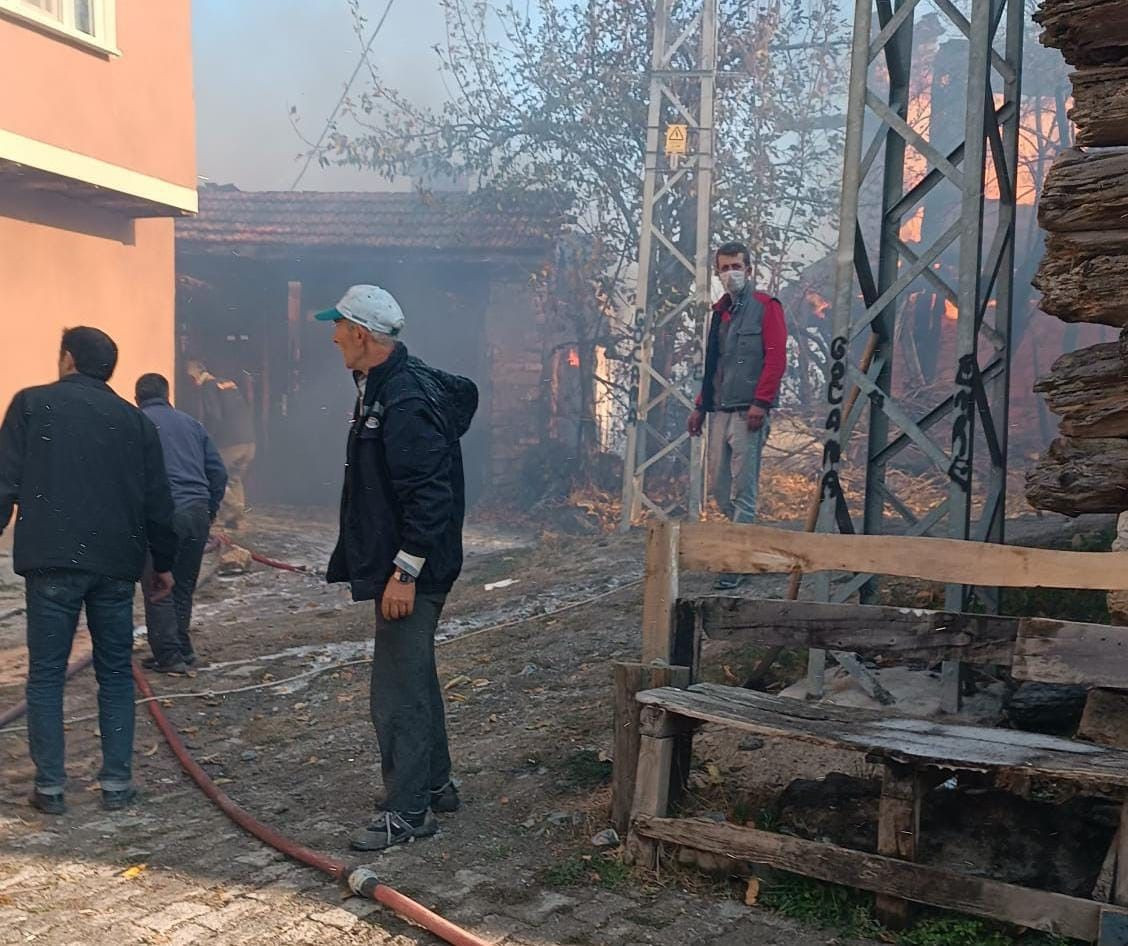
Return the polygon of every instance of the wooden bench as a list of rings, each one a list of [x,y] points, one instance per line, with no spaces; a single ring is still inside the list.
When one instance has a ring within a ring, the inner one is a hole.
[[[1114,872],[1108,904],[915,864],[923,794],[956,772],[985,773],[1005,787],[1036,775],[1122,801],[1128,794],[1128,751],[1034,734],[784,699],[739,688],[695,683],[703,639],[735,639],[760,645],[821,649],[904,660],[950,661],[1007,666],[1016,679],[1128,690],[1128,629],[1086,623],[896,608],[710,596],[679,598],[679,570],[745,572],[851,570],[968,584],[1112,589],[1128,586],[1128,553],[1080,553],[975,545],[947,540],[787,533],[761,527],[660,524],[652,529],[648,546],[642,664],[616,666],[616,743],[613,816],[629,833],[629,850],[635,858],[653,862],[659,843],[680,845],[876,892],[880,916],[893,926],[906,921],[909,901],[947,908],[1104,944],[1128,943],[1128,866]],[[667,817],[689,771],[693,731],[703,724],[864,753],[882,769],[877,855],[723,823]],[[1122,815],[1122,827],[1109,852],[1109,868],[1128,865],[1128,815]]]

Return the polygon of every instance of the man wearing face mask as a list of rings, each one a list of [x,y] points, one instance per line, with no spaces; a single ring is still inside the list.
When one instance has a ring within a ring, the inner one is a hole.
[[[745,244],[733,242],[723,244],[715,254],[715,271],[726,291],[713,308],[705,356],[704,376],[696,408],[688,418],[689,435],[699,437],[709,416],[709,474],[715,498],[732,522],[752,522],[756,519],[761,457],[770,429],[770,411],[777,404],[780,385],[787,364],[787,330],[782,306],[777,299],[755,290],[751,283],[750,253]],[[744,582],[744,576],[724,575],[714,585],[719,590],[732,590]]]

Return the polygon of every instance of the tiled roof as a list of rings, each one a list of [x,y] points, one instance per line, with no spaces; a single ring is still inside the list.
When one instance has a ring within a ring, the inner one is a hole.
[[[534,197],[520,203],[491,201],[480,194],[450,193],[419,193],[242,191],[230,186],[206,186],[199,190],[199,215],[178,220],[175,227],[179,247],[206,249],[224,245],[315,247],[353,247],[469,251],[486,250],[526,251],[544,249],[559,230],[563,219],[548,209],[548,202]]]

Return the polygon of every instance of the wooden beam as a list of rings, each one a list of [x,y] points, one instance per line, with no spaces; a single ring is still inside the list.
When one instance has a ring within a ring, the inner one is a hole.
[[[868,605],[845,605],[828,603],[706,596],[688,600],[701,615],[704,633],[711,640],[738,640],[760,645],[856,652],[868,656],[885,656],[905,660],[935,661],[952,658],[976,664],[1010,664],[1020,618]]]
[[[1120,822],[1117,834],[1116,866],[1111,894],[1111,901],[1118,906],[1128,906],[1128,802],[1121,806]]]
[[[780,737],[822,746],[857,749],[880,761],[999,773],[1004,776],[1041,775],[1070,782],[1080,787],[1128,787],[1128,751],[1033,733],[896,716],[880,711],[803,702],[716,684],[696,684],[687,690],[665,689],[643,692],[637,699],[643,704],[641,728],[645,734],[652,711],[655,719],[676,716],[704,723],[713,723],[766,737]]]
[[[614,736],[611,822],[620,835],[625,837],[629,828],[631,809],[634,797],[640,742],[640,705],[635,698],[639,692],[664,686],[685,687],[690,683],[689,669],[684,667],[656,667],[633,663],[616,663],[613,670],[614,682]]]
[[[663,817],[667,814],[669,805],[669,790],[674,761],[676,736],[660,737],[645,734],[641,736],[631,820],[638,817]],[[657,866],[657,846],[650,840],[640,836],[632,830],[628,836],[627,851],[629,861],[651,868]]]
[[[822,843],[701,819],[637,818],[633,832],[652,841],[685,846],[834,883],[1091,942],[1097,938],[1102,904],[1057,893],[1045,892]]]
[[[1128,628],[1044,619],[1020,619],[1011,672],[1015,679],[1062,684],[1076,684],[1103,688],[1128,689]]]
[[[680,566],[684,570],[750,573],[784,573],[800,567],[804,572],[831,571],[881,574],[955,584],[1009,587],[1043,587],[1118,590],[1128,588],[1128,552],[1081,553],[1027,548],[940,538],[865,535],[809,534],[753,525],[714,523],[686,523],[681,525]]]
[[[646,553],[643,607],[642,648],[641,661],[648,664],[657,661],[673,663],[675,609],[679,586],[679,572],[678,555],[680,527],[678,523],[666,521],[652,524],[649,530]]]
[[[884,769],[879,810],[878,837],[878,853],[908,861],[916,861],[920,823],[922,791],[921,778],[914,768],[886,764]],[[892,929],[902,929],[907,926],[911,915],[909,901],[879,892],[875,904],[878,917],[884,925]]]

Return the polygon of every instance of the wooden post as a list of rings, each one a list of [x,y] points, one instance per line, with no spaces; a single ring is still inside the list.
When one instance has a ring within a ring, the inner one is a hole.
[[[886,763],[883,776],[879,813],[878,838],[878,853],[910,861],[916,860],[921,808],[921,778],[914,768]],[[910,918],[911,904],[906,900],[878,894],[875,905],[879,920],[890,929],[900,929],[906,926]]]
[[[640,746],[640,706],[636,699],[637,692],[668,686],[686,688],[690,681],[690,669],[685,667],[660,667],[628,663],[615,663],[614,668],[614,736],[611,823],[621,837],[625,837],[629,828],[632,806],[634,798]]]
[[[649,531],[646,554],[642,638],[642,662],[648,664],[658,661],[669,664],[673,662],[675,610],[679,581],[679,553],[680,527],[678,523],[665,521],[652,524]]]
[[[1112,903],[1121,906],[1128,906],[1128,801],[1121,806],[1120,824],[1117,839],[1117,848],[1115,877],[1112,890]]]
[[[689,722],[654,706],[648,706],[640,721],[640,744],[631,817],[666,817],[669,811],[671,781],[675,774],[674,761],[679,739],[689,726]],[[652,868],[657,866],[657,843],[641,836],[631,829],[628,837],[627,850],[628,861]]]

